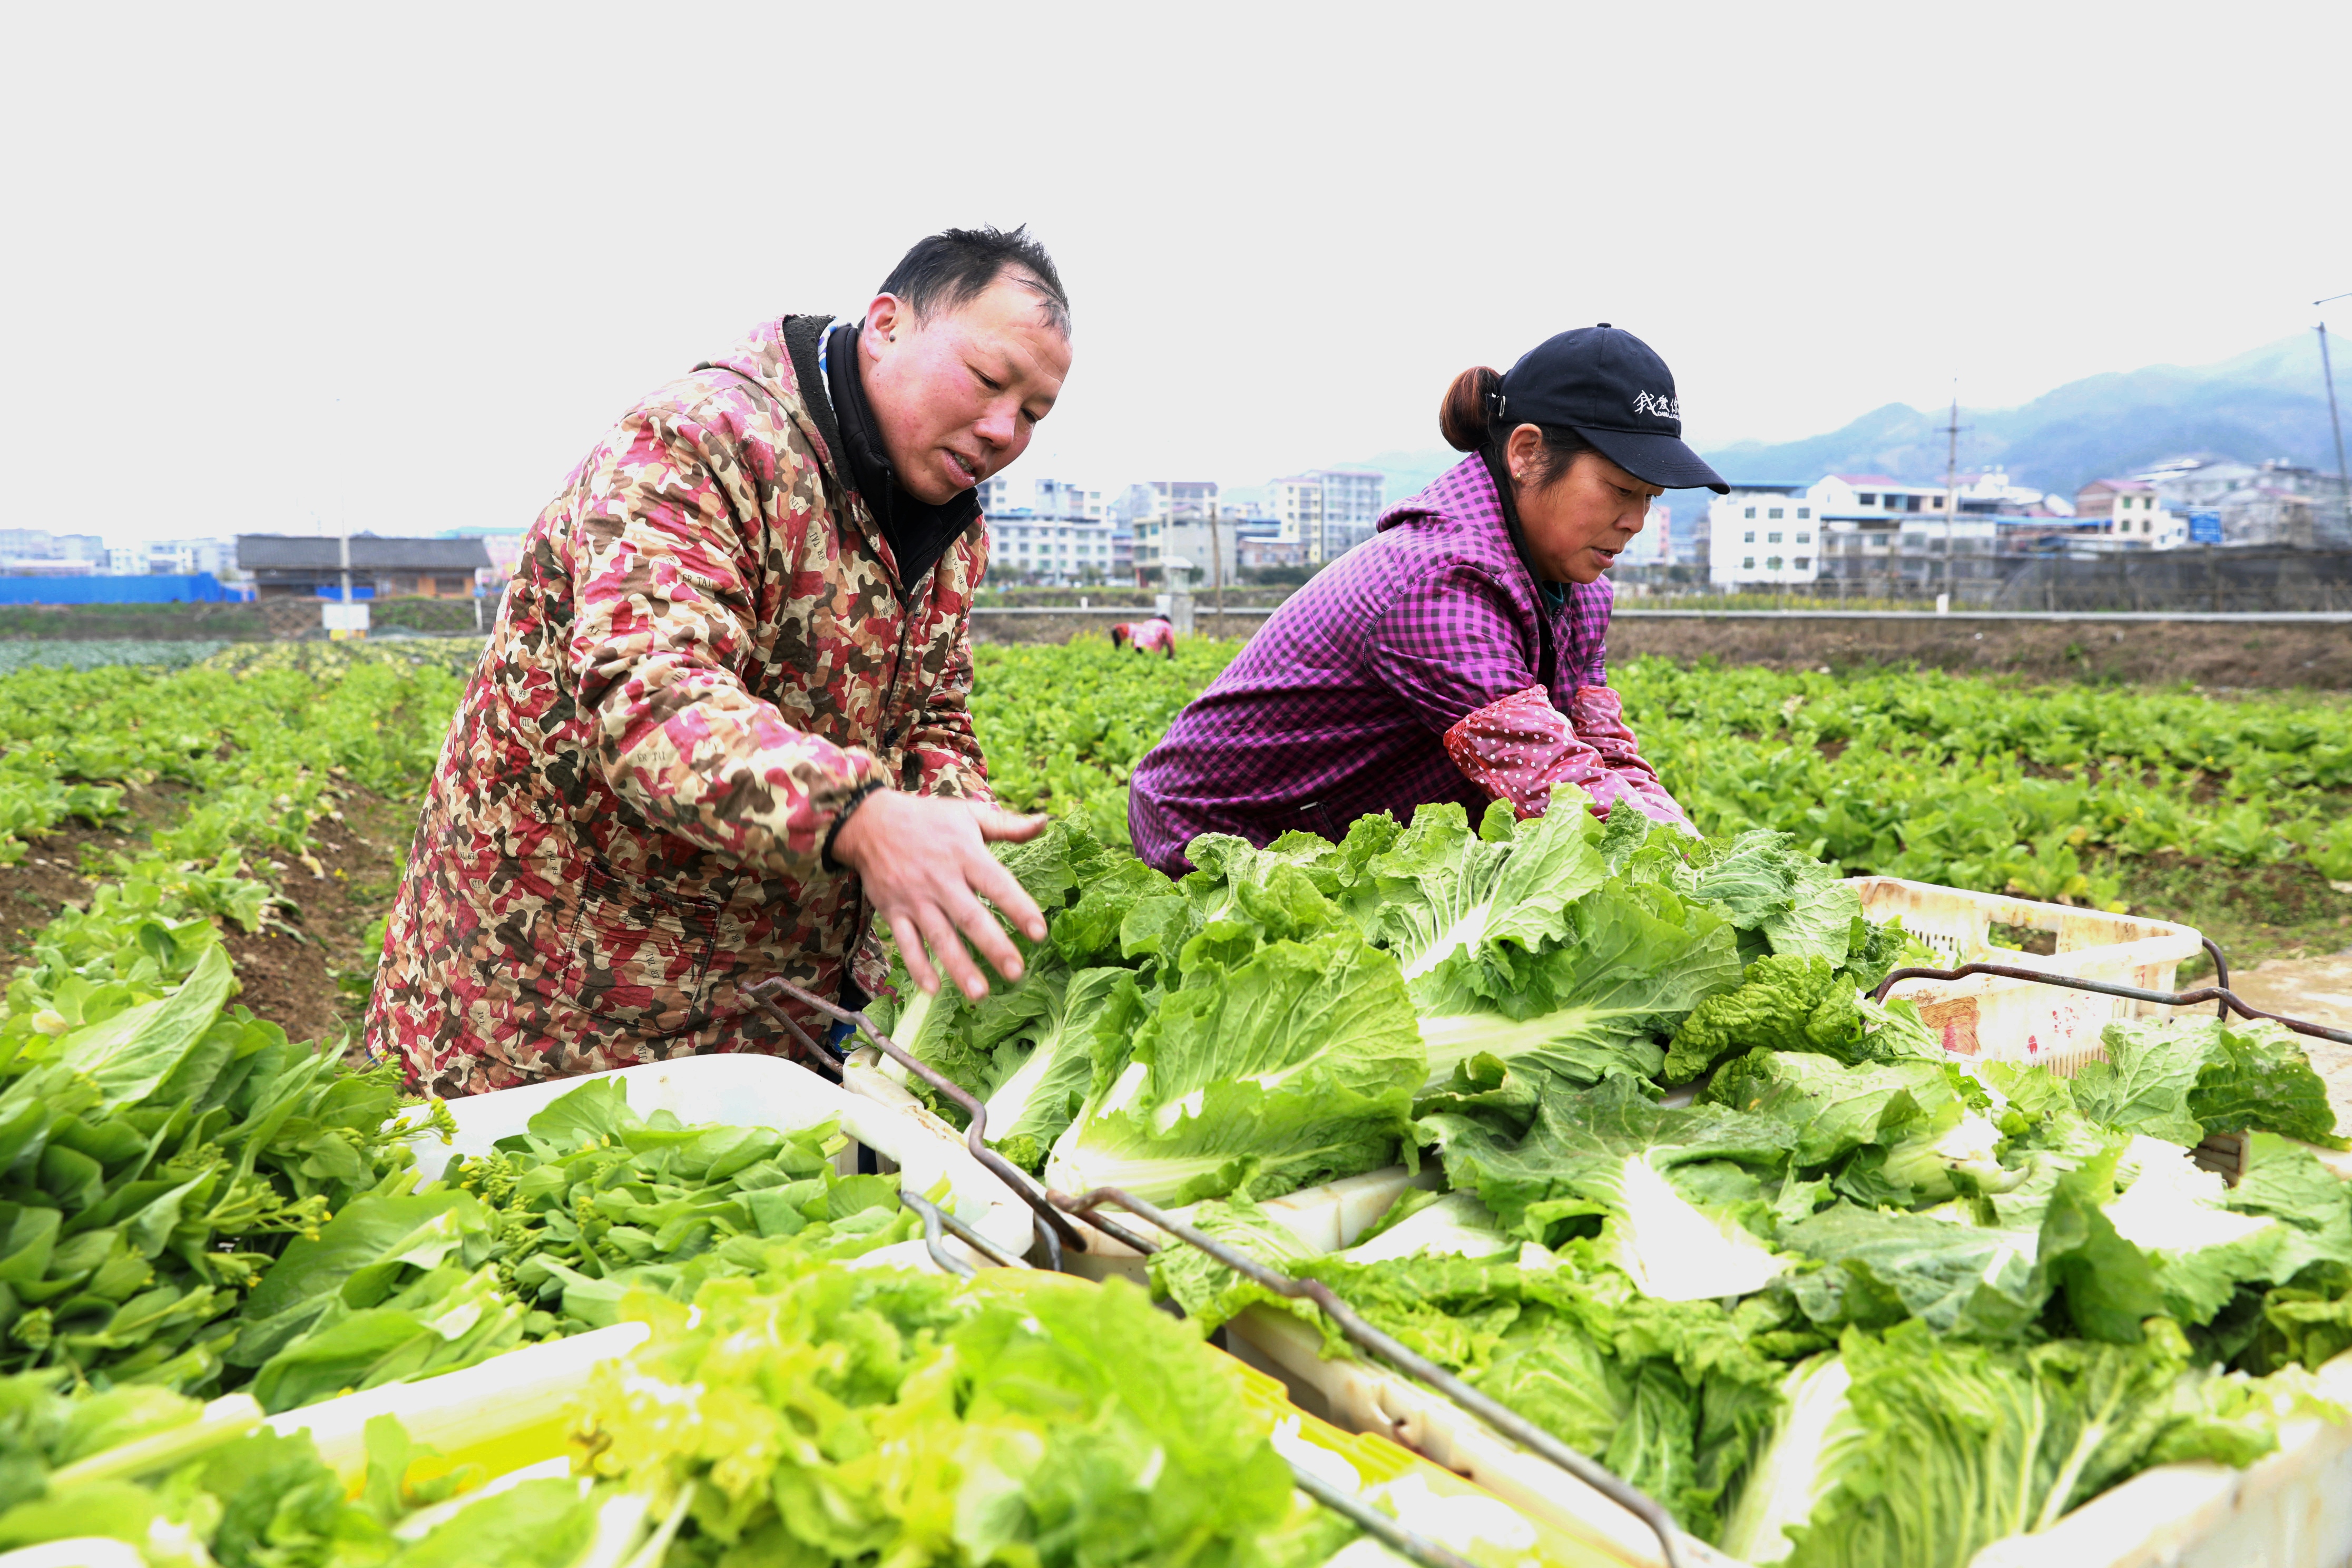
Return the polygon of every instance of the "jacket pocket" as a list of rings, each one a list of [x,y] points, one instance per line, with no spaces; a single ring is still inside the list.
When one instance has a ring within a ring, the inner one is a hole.
[[[551,998],[590,1016],[601,1024],[647,1038],[666,1038],[696,1031],[709,1022],[708,983],[723,906],[719,900],[663,890],[618,876],[593,859],[586,865],[578,904],[565,939],[568,973],[578,978],[571,995]]]

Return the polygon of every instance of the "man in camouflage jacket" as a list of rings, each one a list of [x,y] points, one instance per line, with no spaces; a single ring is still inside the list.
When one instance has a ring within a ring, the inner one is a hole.
[[[986,988],[958,932],[1010,979],[1021,963],[981,897],[1035,938],[1045,934],[1037,910],[984,851],[984,838],[1026,837],[1039,825],[994,809],[971,717],[970,609],[987,556],[973,487],[1018,455],[1068,368],[1066,307],[1049,259],[1024,234],[953,230],[916,246],[859,322],[787,315],[637,405],[590,454],[536,521],[429,788],[366,1024],[371,1051],[401,1056],[413,1084],[446,1097],[706,1051],[780,1049],[782,1033],[744,994],[774,974],[824,995],[878,986],[884,971],[868,927],[878,911],[930,982],[917,936],[967,993]]]

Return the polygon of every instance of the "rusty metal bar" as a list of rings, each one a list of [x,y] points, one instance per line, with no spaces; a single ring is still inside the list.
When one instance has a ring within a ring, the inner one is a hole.
[[[1106,1203],[1120,1206],[1278,1295],[1313,1302],[1351,1341],[1440,1394],[1522,1447],[1594,1489],[1642,1520],[1657,1535],[1667,1568],[1682,1568],[1683,1561],[1675,1538],[1677,1528],[1663,1506],[1589,1458],[1370,1324],[1320,1281],[1291,1279],[1246,1254],[1227,1247],[1154,1205],[1114,1187],[1098,1187],[1076,1199],[1053,1193],[1055,1201],[1095,1224],[1094,1209]]]
[[[761,989],[772,988],[864,1033],[878,1048],[966,1111],[969,1119],[964,1141],[971,1154],[1033,1207],[1042,1221],[1053,1228],[1061,1243],[1085,1252],[1085,1238],[1069,1219],[1034,1189],[1034,1180],[984,1142],[986,1114],[984,1105],[951,1081],[889,1040],[863,1011],[844,1009],[778,977],[762,983]]]
[[[1989,974],[2170,1006],[2191,1006],[2210,1001],[2219,1001],[2224,1019],[2231,1010],[2245,1017],[2277,1023],[2296,1033],[2352,1046],[2352,1033],[2255,1009],[2223,985],[2200,987],[2187,992],[2163,992],[2000,963],[1970,963],[1953,969],[1904,968],[1892,972],[1872,993],[1874,1001],[1884,1002],[1891,986],[1907,979],[1950,981],[1976,974]]]
[[[1290,1465],[1295,1484],[1321,1505],[1343,1516],[1390,1548],[1427,1568],[1475,1568],[1475,1564],[1435,1541],[1409,1529],[1397,1521],[1330,1483],[1294,1459]]]
[[[842,1081],[843,1075],[839,1059],[821,1045],[792,1017],[778,1007],[760,985],[754,985],[743,993],[788,1032],[788,1036],[797,1046],[796,1054],[819,1074],[836,1083]]]
[[[917,1213],[922,1221],[926,1248],[934,1262],[948,1273],[968,1278],[977,1274],[976,1268],[945,1250],[942,1238],[944,1214],[940,1208],[921,1196],[901,1187],[898,1194],[900,1205]]]
[[[2215,965],[2215,984],[2226,992],[2230,985],[2229,965],[2221,949],[2210,939],[2200,934],[2200,942]],[[2217,1001],[2217,1016],[2226,1022],[2229,1016],[2229,1004],[2227,1000]]]

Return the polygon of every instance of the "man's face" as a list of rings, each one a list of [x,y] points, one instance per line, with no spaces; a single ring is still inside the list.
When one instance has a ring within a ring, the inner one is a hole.
[[[1048,323],[1038,293],[1009,276],[1001,276],[988,289],[959,308],[937,310],[921,321],[894,295],[878,295],[869,307],[860,342],[864,384],[889,458],[904,488],[921,502],[940,505],[1003,469],[1021,455],[1059,392],[1072,360],[1068,339]]]

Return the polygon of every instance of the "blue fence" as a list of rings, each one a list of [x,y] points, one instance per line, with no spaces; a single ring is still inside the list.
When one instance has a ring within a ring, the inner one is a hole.
[[[212,574],[203,573],[187,575],[110,575],[0,577],[0,605],[120,604],[155,604],[190,602],[219,603],[237,599]]]

